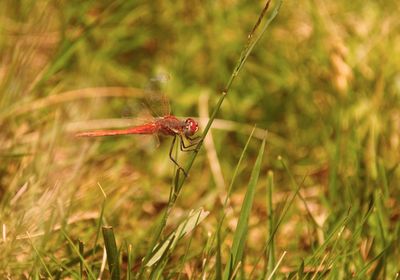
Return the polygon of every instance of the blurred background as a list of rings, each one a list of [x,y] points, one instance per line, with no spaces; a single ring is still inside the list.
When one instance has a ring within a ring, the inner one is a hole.
[[[153,77],[168,76],[161,90],[169,98],[174,115],[207,118],[212,111],[231,74],[250,33],[265,3],[261,1],[63,1],[3,0],[0,4],[0,217],[2,232],[0,271],[3,275],[40,275],[42,269],[33,253],[32,243],[37,245],[45,260],[68,258],[71,253],[59,230],[64,229],[73,240],[82,240],[90,249],[97,231],[97,223],[104,199],[100,184],[107,196],[104,212],[104,223],[114,227],[118,244],[132,244],[138,264],[148,248],[149,236],[155,222],[167,204],[173,177],[173,166],[168,157],[171,139],[162,138],[159,146],[150,137],[128,136],[77,140],[73,135],[80,130],[129,126],[129,116],[137,117],[144,91]],[[267,143],[250,219],[243,276],[256,267],[256,261],[263,253],[260,245],[268,239],[267,175],[270,170],[274,175],[273,206],[278,213],[296,187],[291,178],[301,185],[301,197],[296,198],[276,233],[276,254],[288,251],[277,272],[284,276],[295,270],[324,244],[322,255],[334,256],[335,261],[323,263],[325,268],[341,266],[340,275],[351,275],[371,262],[365,273],[392,278],[397,270],[399,225],[400,95],[400,25],[398,1],[310,1],[285,1],[279,14],[254,49],[234,83],[211,129],[212,139],[201,150],[167,222],[167,231],[177,225],[177,221],[192,209],[203,208],[211,213],[193,232],[190,256],[185,264],[185,277],[190,278],[203,269],[213,270],[212,266],[202,268],[203,248],[217,227],[217,218],[240,155],[254,125],[257,129],[246,153],[233,187],[224,222],[222,253],[226,260],[251,171],[258,153],[264,129],[268,130]],[[188,239],[184,239],[171,256],[170,267],[185,250]],[[384,251],[385,265],[377,270],[381,259],[375,258]],[[326,245],[333,232],[339,236],[335,243]],[[101,256],[93,259],[93,265],[101,264]],[[180,154],[178,159],[184,163],[187,156]],[[340,233],[335,231],[337,224],[342,225]],[[287,171],[278,157],[286,163]]]

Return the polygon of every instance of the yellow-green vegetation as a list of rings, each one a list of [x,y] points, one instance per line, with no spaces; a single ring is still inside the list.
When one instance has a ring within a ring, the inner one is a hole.
[[[272,1],[266,13],[264,1],[149,1],[1,0],[0,8],[0,279],[242,279],[366,279],[395,279],[399,278],[400,240],[400,167],[400,2],[395,0],[377,1]],[[174,115],[199,117],[203,132],[207,122],[212,126],[198,153],[175,152],[183,167],[191,167],[187,179],[175,168],[168,156],[171,139],[162,137],[159,146],[150,137],[130,136],[84,139],[73,137],[76,132],[88,129],[122,127],[132,123],[126,115],[141,116],[142,99],[149,81],[161,75],[169,77],[161,90],[169,97]],[[225,90],[227,94],[219,109],[217,104]]]

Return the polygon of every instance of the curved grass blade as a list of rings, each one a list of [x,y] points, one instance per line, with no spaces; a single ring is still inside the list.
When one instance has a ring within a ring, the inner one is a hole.
[[[225,218],[226,208],[228,201],[228,200],[231,195],[234,183],[239,172],[239,169],[243,160],[244,156],[245,155],[251,139],[252,139],[255,129],[255,127],[254,127],[243,149],[238,162],[234,171],[231,182],[229,186],[227,194],[225,198],[223,206],[221,215],[219,220],[216,234],[217,240],[217,245],[216,268],[216,279],[218,280],[222,279],[222,271],[221,240],[221,229]]]
[[[55,275],[55,279],[61,279],[63,276],[64,271],[69,272],[73,279],[77,278],[78,280],[78,273],[75,272],[71,269],[69,269],[79,263],[81,263],[84,265],[80,256],[73,258],[68,261],[64,261],[62,262],[57,259],[53,256],[49,257],[56,263],[58,267],[56,271],[53,268],[52,274]],[[103,248],[99,245],[95,245],[97,246],[92,249],[88,250],[86,250],[82,256],[84,260],[85,259],[93,255]]]
[[[37,256],[40,261],[40,262],[44,268],[49,278],[49,279],[53,279],[52,275],[43,258],[34,244],[28,232],[27,231],[27,235],[31,244],[31,245],[35,252]]]
[[[167,219],[169,215],[169,212],[171,208],[172,207],[168,206],[157,220],[154,227],[153,234],[149,248],[144,258],[143,259],[142,264],[140,270],[138,274],[138,278],[141,279],[144,277],[143,275],[147,266],[146,264],[147,264],[152,256],[153,253],[157,246],[157,242],[159,242],[162,233],[165,227]],[[173,188],[171,188],[171,192],[170,196],[170,200],[173,194]]]
[[[209,212],[205,211],[201,208],[197,210],[190,213],[189,215],[177,228],[163,243],[159,245],[157,249],[154,251],[152,256],[146,264],[147,267],[150,267],[160,260],[165,253],[169,247],[173,248],[179,240],[181,238],[190,232],[202,221],[208,216]]]
[[[233,273],[233,269],[236,269],[242,259],[247,236],[249,218],[254,199],[256,186],[257,186],[259,176],[261,168],[262,159],[264,154],[266,138],[265,137],[262,143],[255,163],[252,171],[248,186],[240,213],[240,215],[234,237],[229,259],[224,272],[223,279],[231,279]]]

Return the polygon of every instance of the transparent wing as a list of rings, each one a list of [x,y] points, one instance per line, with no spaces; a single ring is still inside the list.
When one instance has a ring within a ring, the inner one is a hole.
[[[151,78],[148,84],[145,88],[144,99],[144,103],[146,107],[151,113],[155,117],[160,117],[168,115],[171,113],[169,101],[167,97],[164,93],[166,89],[167,83],[170,79],[170,75],[163,73],[155,76],[156,77]]]

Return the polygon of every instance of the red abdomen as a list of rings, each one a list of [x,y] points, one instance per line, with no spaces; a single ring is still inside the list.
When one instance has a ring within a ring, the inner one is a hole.
[[[159,126],[155,123],[149,123],[144,125],[136,126],[131,128],[115,130],[100,130],[92,131],[77,133],[76,136],[79,137],[87,137],[108,136],[120,135],[137,134],[153,134],[158,132],[159,128]]]

